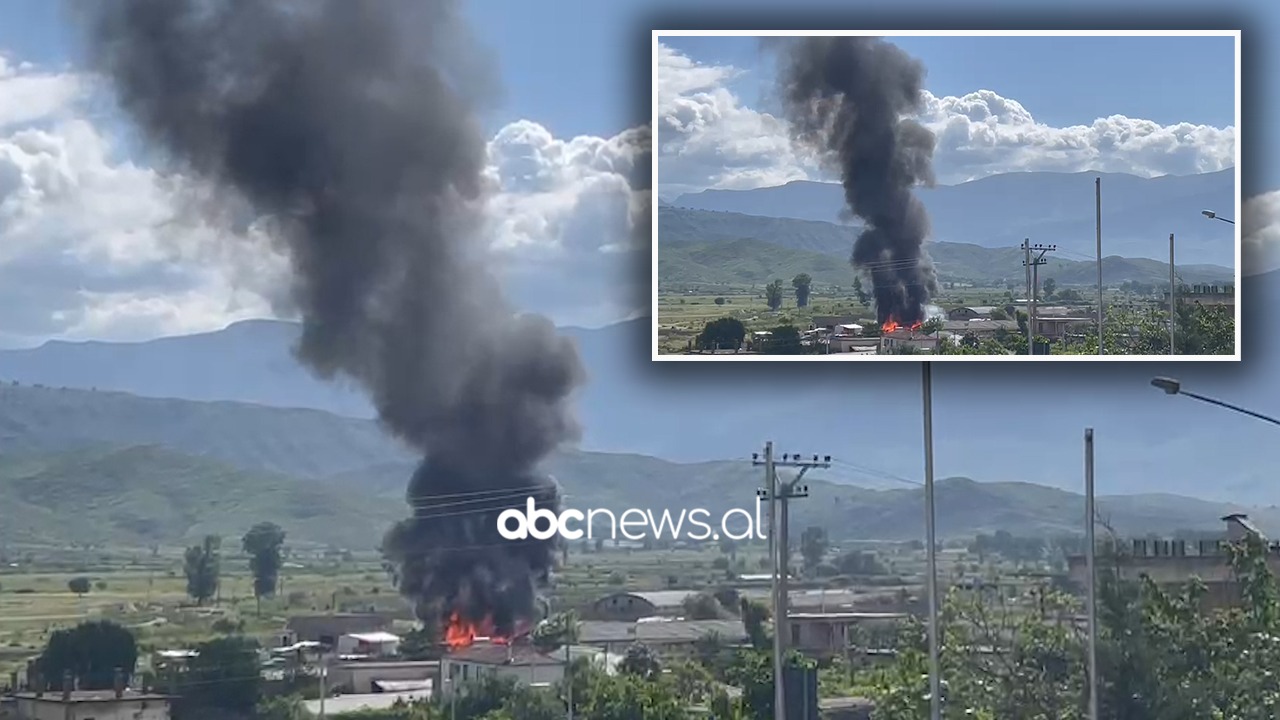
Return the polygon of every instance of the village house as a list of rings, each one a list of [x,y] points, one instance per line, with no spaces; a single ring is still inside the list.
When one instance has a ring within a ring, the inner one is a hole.
[[[350,633],[339,636],[336,646],[338,654],[344,656],[361,656],[371,658],[383,658],[397,655],[401,637],[387,632],[371,632],[369,633]]]
[[[613,672],[620,657],[610,656],[596,648],[577,646],[563,647],[555,651],[545,652],[528,643],[498,643],[482,640],[469,646],[452,651],[442,658],[440,668],[440,696],[447,699],[455,692],[465,693],[468,684],[488,678],[510,678],[520,684],[532,687],[546,687],[563,680],[566,661],[586,657],[598,662],[609,672]]]
[[[289,618],[284,629],[279,638],[279,646],[289,646],[299,642],[317,642],[331,648],[336,647],[338,639],[344,635],[385,632],[390,631],[393,625],[393,618],[377,613],[328,613],[316,615],[298,615]]]
[[[947,319],[955,321],[964,321],[978,319],[989,319],[991,315],[997,308],[994,306],[975,306],[973,307],[958,307],[947,311]]]
[[[746,643],[747,637],[744,624],[739,619],[713,620],[678,620],[667,618],[656,618],[637,622],[621,621],[584,621],[580,624],[578,642],[583,645],[600,648],[611,654],[623,654],[630,645],[641,643],[667,658],[688,656],[702,641],[713,636],[726,645],[732,646]]]
[[[328,668],[328,679],[331,687],[342,692],[352,694],[387,693],[427,690],[432,688],[440,670],[440,662],[423,660],[418,661],[408,660],[351,660],[337,662]]]
[[[900,328],[880,335],[879,354],[896,354],[912,352],[917,353],[937,353],[939,338],[937,334],[927,334],[921,330],[913,330],[909,328]]]
[[[1226,526],[1221,538],[1190,542],[1179,539],[1133,539],[1130,551],[1113,558],[1097,558],[1101,570],[1103,561],[1111,564],[1124,580],[1135,580],[1145,576],[1160,586],[1180,587],[1193,577],[1199,578],[1206,588],[1204,602],[1207,607],[1228,607],[1238,603],[1240,596],[1239,584],[1230,565],[1224,544],[1236,542],[1248,535],[1263,538],[1262,534],[1244,514],[1232,514],[1221,518]],[[1086,557],[1081,555],[1068,558],[1068,577],[1078,587],[1084,587],[1087,577]],[[1280,574],[1280,543],[1269,543],[1266,563],[1273,574]]]
[[[881,631],[894,626],[910,616],[905,613],[871,612],[847,612],[793,612],[788,614],[789,636],[788,646],[808,656],[822,660],[838,657],[847,657],[851,642],[856,636],[856,627],[860,626]]]
[[[14,693],[6,711],[16,720],[170,720],[170,697],[160,694],[134,691],[125,687],[122,679],[117,679],[115,688],[106,690],[71,690],[71,683],[67,683],[61,692],[48,692],[40,690],[31,690]]]

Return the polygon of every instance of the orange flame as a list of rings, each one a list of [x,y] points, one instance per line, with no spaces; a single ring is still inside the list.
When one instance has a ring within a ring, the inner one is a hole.
[[[488,617],[478,623],[465,620],[462,616],[455,612],[451,616],[444,630],[444,641],[452,649],[457,649],[467,647],[473,644],[477,638],[492,636],[492,622]]]
[[[904,326],[899,324],[895,319],[891,317],[881,326],[882,333],[891,333],[903,328]],[[920,330],[923,324],[921,321],[917,321],[910,325],[909,329],[913,331]]]

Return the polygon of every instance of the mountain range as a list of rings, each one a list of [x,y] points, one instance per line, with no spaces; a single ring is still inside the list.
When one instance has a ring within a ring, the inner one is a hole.
[[[672,207],[659,207],[660,246],[658,275],[661,287],[764,285],[776,278],[787,279],[806,272],[819,284],[850,287],[856,275],[849,261],[854,232],[848,227],[824,222]],[[1011,282],[1019,286],[1025,283],[1023,250],[1015,247],[986,247],[972,243],[932,242],[927,247],[941,281],[999,285]],[[1163,287],[1168,281],[1168,263],[1145,258],[1128,258],[1111,255],[1103,258],[1104,283],[1114,286],[1131,280]],[[1077,285],[1096,286],[1097,261],[1063,258],[1049,253],[1039,271],[1042,282],[1052,279],[1060,286]],[[1178,263],[1177,276],[1186,284],[1231,284],[1236,276],[1232,268],[1214,265]]]
[[[275,408],[244,403],[145,398],[124,393],[7,384],[0,389],[0,543],[7,545],[110,545],[138,547],[189,542],[207,533],[236,536],[253,523],[267,518],[283,526],[294,544],[319,544],[364,549],[376,547],[383,531],[408,511],[402,493],[418,459],[384,436],[373,421],[346,418],[318,411]],[[757,474],[747,461],[676,463],[644,455],[567,450],[551,457],[544,468],[559,482],[570,506],[584,510],[642,508],[656,513],[703,507],[716,516],[736,507],[752,513]],[[1078,532],[1083,499],[1077,494],[1029,483],[980,483],[958,476],[938,482],[939,530],[943,537],[966,537],[1002,529],[1019,534],[1070,534]],[[867,488],[820,477],[809,482],[810,502],[798,503],[793,513],[798,527],[821,525],[836,539],[909,540],[922,535],[922,496],[919,487]],[[1128,534],[1215,531],[1220,516],[1246,507],[1163,494],[1100,497],[1100,511],[1117,531]],[[1264,528],[1280,531],[1280,509],[1247,509]]]
[[[1101,178],[1103,255],[1167,261],[1168,234],[1176,234],[1178,264],[1209,264],[1234,268],[1235,251],[1231,226],[1205,218],[1200,211],[1208,209],[1234,219],[1236,212],[1235,169],[1203,174],[1149,178],[1113,173],[1059,173],[1037,172],[999,174],[959,184],[922,189],[917,193],[931,216],[933,242],[970,244],[990,248],[1011,248],[1029,238],[1033,244],[1056,245],[1065,260],[1085,260],[1096,257],[1095,178]],[[670,198],[665,206],[765,217],[840,223],[846,208],[840,184],[797,180],[781,186],[744,190],[708,190]],[[853,222],[845,230],[844,257],[859,226]],[[667,229],[660,224],[660,240]]]

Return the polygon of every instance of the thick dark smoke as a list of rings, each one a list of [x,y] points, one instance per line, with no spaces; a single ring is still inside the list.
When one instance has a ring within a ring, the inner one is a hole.
[[[880,324],[891,319],[904,326],[923,321],[929,299],[937,291],[936,276],[924,244],[930,233],[927,211],[912,190],[918,184],[931,185],[935,135],[907,116],[922,109],[924,66],[896,46],[876,37],[812,37],[793,39],[781,44],[783,100],[796,140],[813,149],[840,172],[849,209],[866,224],[854,245],[852,263],[870,274]]]
[[[516,314],[505,306],[478,236],[485,193],[485,142],[471,105],[489,93],[454,3],[443,0],[299,0],[107,0],[79,5],[90,32],[90,55],[115,86],[119,103],[178,171],[273,220],[276,238],[289,253],[293,272],[292,301],[301,312],[303,327],[297,355],[323,377],[351,377],[367,389],[385,426],[426,457],[408,485],[414,516],[390,530],[383,545],[404,594],[415,601],[420,618],[435,623],[455,610],[476,623],[491,614],[500,633],[534,617],[537,585],[554,563],[554,541],[505,541],[496,533],[496,514],[534,494],[543,506],[558,504],[555,484],[536,470],[543,457],[578,434],[567,401],[584,376],[575,347],[544,318]]]

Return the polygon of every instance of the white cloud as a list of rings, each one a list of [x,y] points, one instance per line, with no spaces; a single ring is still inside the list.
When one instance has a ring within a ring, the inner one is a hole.
[[[1242,275],[1255,275],[1280,269],[1280,191],[1274,191],[1249,198],[1243,204],[1241,221],[1242,241]]]
[[[1054,127],[1038,121],[1026,106],[989,90],[979,90],[960,97],[938,97],[926,92],[925,107],[918,119],[936,133],[935,171],[939,183],[952,184],[993,174],[1017,171],[1074,171],[1095,170],[1153,176],[1214,171],[1234,166],[1235,130],[1183,123],[1168,126],[1118,115],[1096,119],[1089,125]],[[747,188],[777,185],[793,179],[825,179],[811,159],[792,149],[784,120],[748,107],[724,86],[743,71],[733,68],[702,64],[669,48],[659,48],[659,127],[660,191],[663,196],[709,188]]]
[[[137,339],[215,329],[237,320],[286,313],[287,263],[271,250],[267,231],[261,224],[250,228],[240,242],[225,242],[226,230],[209,227],[190,204],[206,202],[196,187],[119,158],[111,137],[85,115],[80,100],[88,83],[70,75],[56,75],[0,60],[0,346],[31,345],[51,337],[74,339]],[[622,319],[636,310],[618,288],[633,281],[633,257],[625,253],[645,218],[643,198],[630,191],[630,181],[648,162],[642,136],[633,130],[611,138],[581,137],[560,140],[535,123],[521,120],[500,130],[488,146],[494,191],[488,237],[520,303],[567,323],[596,324]],[[568,314],[585,306],[592,312]]]

